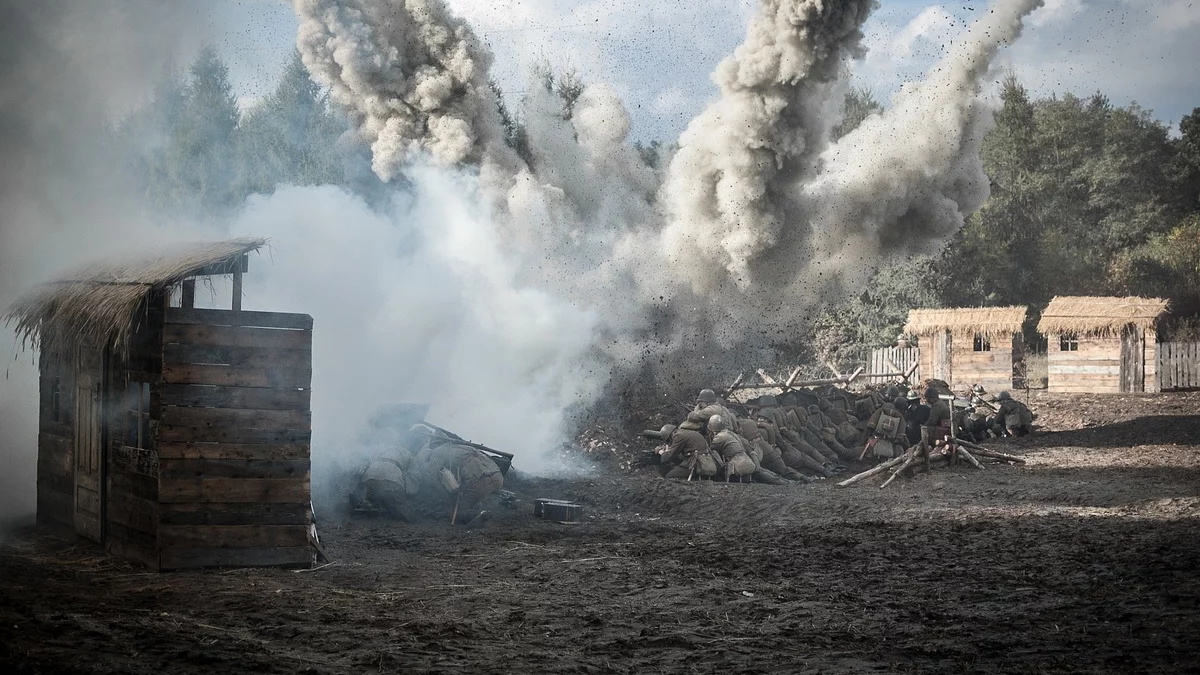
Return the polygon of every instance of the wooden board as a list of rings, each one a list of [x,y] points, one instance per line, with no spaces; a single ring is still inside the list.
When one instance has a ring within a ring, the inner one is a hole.
[[[72,444],[70,440],[46,433],[39,433],[38,440],[38,456],[37,463],[39,474],[43,471],[70,478],[73,471],[73,463]]]
[[[109,495],[123,494],[152,501],[156,500],[158,496],[158,478],[142,474],[124,471],[111,471],[107,477]]]
[[[279,430],[309,430],[311,426],[311,412],[296,410],[256,410],[229,408],[216,408],[164,406],[162,410],[161,423],[165,426],[183,426],[203,428],[225,428]]]
[[[49,526],[56,526],[56,532],[65,530],[74,535],[74,500],[71,492],[73,488],[69,486],[63,491],[50,489],[39,481],[37,492],[36,522],[40,525]]]
[[[162,525],[159,529],[158,543],[162,549],[177,548],[209,548],[213,549],[233,548],[304,547],[308,545],[307,526],[303,524],[292,525]]]
[[[118,492],[110,490],[107,496],[106,511],[106,518],[108,523],[117,523],[132,530],[136,530],[153,536],[157,532],[159,517],[157,501],[140,498],[124,492]]]
[[[160,459],[160,477],[166,479],[205,478],[293,478],[306,476],[310,470],[310,462],[306,459],[296,460],[264,461],[225,459]]]
[[[165,384],[160,387],[161,405],[266,410],[310,410],[311,390],[305,389],[213,386],[209,385]]]
[[[204,427],[161,425],[158,428],[158,439],[160,443],[218,443],[268,445],[277,444],[284,445],[311,444],[312,431],[305,429],[267,429],[243,428],[234,426],[224,427]]]
[[[297,388],[308,389],[311,383],[311,369],[267,368],[253,368],[211,365],[163,363],[162,382],[169,384],[197,384],[237,387]]]
[[[239,311],[204,309],[169,308],[166,313],[166,324],[190,324],[216,326],[240,326],[285,329],[312,330],[313,320],[310,315],[273,312]]]
[[[160,460],[175,459],[227,459],[231,460],[242,459],[271,461],[276,460],[289,460],[308,459],[310,455],[310,446],[304,443],[290,444],[209,443],[190,442],[159,442],[158,449]]]
[[[181,364],[214,364],[263,368],[311,369],[312,356],[310,349],[282,349],[271,347],[248,347],[216,346],[189,344],[174,344],[170,343],[163,346],[163,362]]]
[[[182,343],[200,345],[258,348],[293,349],[311,349],[312,337],[311,331],[303,330],[288,330],[235,326],[215,326],[196,324],[166,324],[164,331],[164,340],[168,343]]]
[[[306,545],[302,547],[274,548],[254,548],[248,549],[226,548],[204,549],[182,548],[164,549],[160,551],[160,568],[164,570],[209,567],[246,567],[269,566],[306,567],[312,565],[312,548]]]
[[[309,476],[284,479],[191,478],[183,479],[159,479],[159,502],[166,503],[203,502],[226,503],[279,503],[306,504],[310,501]]]
[[[309,503],[290,504],[236,503],[179,503],[160,505],[160,522],[164,525],[300,525],[307,526],[309,519]]]

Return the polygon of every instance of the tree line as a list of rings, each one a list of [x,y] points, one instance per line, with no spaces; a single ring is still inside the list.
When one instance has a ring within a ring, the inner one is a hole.
[[[1171,298],[1175,334],[1200,335],[1195,316],[1200,314],[1200,106],[1180,120],[1177,134],[1139,105],[1116,106],[1105,95],[1032,97],[1015,77],[1003,82],[995,124],[984,140],[982,158],[991,183],[991,196],[937,255],[893,261],[876,270],[870,283],[850,300],[818,308],[810,331],[784,350],[816,360],[862,361],[871,348],[891,344],[899,334],[909,309],[919,307],[1030,305],[1032,322],[1053,295],[1139,295]],[[150,206],[163,212],[216,216],[236,210],[250,194],[272,192],[277,185],[341,185],[373,201],[389,192],[370,171],[369,150],[347,133],[351,125],[311,79],[295,52],[271,94],[241,111],[225,66],[212,48],[203,49],[185,73],[168,73],[156,84],[149,103],[118,123],[114,132],[127,171]],[[584,86],[575,73],[557,73],[544,64],[535,72],[543,85],[563,99],[565,119]],[[839,137],[882,108],[867,90],[853,89],[847,94],[844,119],[833,131]],[[510,144],[528,155],[521,121],[504,106],[502,91],[493,87]],[[672,147],[656,142],[636,145],[646,164],[661,169]]]

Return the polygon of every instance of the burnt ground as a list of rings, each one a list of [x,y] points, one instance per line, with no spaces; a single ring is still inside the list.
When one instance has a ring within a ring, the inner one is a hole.
[[[839,490],[828,481],[806,487],[667,483],[634,471],[573,480],[515,479],[508,484],[521,499],[479,530],[361,518],[323,527],[322,538],[338,563],[315,571],[232,570],[155,574],[100,555],[95,548],[25,531],[7,539],[0,550],[0,667],[4,672],[241,673],[514,672],[518,673],[741,672],[1200,672],[1200,394],[1066,398],[1034,393],[1041,434],[991,446],[1028,457],[1027,466],[943,469],[877,489],[878,480]],[[565,526],[529,518],[532,497],[574,498],[584,504],[586,523]]]

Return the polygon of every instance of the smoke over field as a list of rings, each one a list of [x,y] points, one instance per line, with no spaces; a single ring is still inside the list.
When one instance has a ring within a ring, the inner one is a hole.
[[[487,302],[493,320],[475,325],[494,347],[489,359],[546,366],[530,368],[484,368],[479,376],[443,386],[445,400],[468,401],[490,392],[536,391],[554,439],[569,406],[590,401],[613,373],[652,366],[660,377],[698,365],[683,356],[709,351],[712,360],[751,357],[804,324],[815,303],[854,288],[887,257],[928,251],[956,231],[989,194],[978,151],[991,114],[980,92],[997,49],[1018,37],[1025,18],[1042,0],[1000,0],[958,40],[925,80],[907,86],[891,108],[833,144],[829,130],[840,120],[849,60],[863,56],[861,29],[876,1],[763,0],[742,44],[712,73],[720,94],[685,130],[669,163],[657,172],[641,161],[629,142],[630,115],[615,92],[602,83],[586,86],[571,105],[533,81],[515,114],[524,125],[524,153],[505,142],[505,119],[486,83],[493,56],[471,30],[438,0],[295,0],[301,24],[298,46],[307,68],[350,113],[360,134],[371,143],[374,171],[385,181],[402,174],[415,183],[415,227],[452,243],[425,251],[446,257],[451,284],[486,298],[493,292],[522,302]],[[482,227],[455,241],[453,219],[426,224],[430,183],[449,183],[461,189],[440,192],[438,211],[469,213]],[[459,325],[465,305],[422,306],[419,321]],[[498,404],[498,417],[524,424],[529,413],[524,396]],[[430,348],[420,340],[394,356],[401,362]],[[509,436],[489,415],[484,436]],[[567,339],[528,340],[529,324],[540,333]],[[438,338],[456,341],[464,334],[451,332]]]
[[[872,0],[762,0],[743,41],[711,74],[718,94],[679,137],[676,150],[654,168],[630,144],[631,115],[613,85],[589,82],[569,104],[535,79],[506,116],[489,84],[493,58],[484,42],[440,0],[293,0],[301,25],[296,43],[308,71],[352,122],[354,142],[365,142],[384,197],[369,200],[338,187],[280,187],[227,214],[152,216],[104,153],[105,126],[143,96],[166,52],[201,41],[169,4],[146,0],[112,9],[109,3],[4,3],[6,48],[19,56],[5,75],[0,298],[5,304],[56,270],[85,258],[160,241],[251,234],[271,237],[270,251],[253,262],[244,307],[314,314],[314,461],[319,465],[347,453],[375,406],[392,401],[430,401],[432,418],[471,438],[517,452],[523,469],[568,436],[570,415],[640,372],[639,387],[698,380],[722,365],[766,362],[772,346],[806,323],[815,304],[856,287],[881,260],[938,246],[988,196],[978,154],[991,106],[980,93],[998,49],[1018,37],[1024,19],[1041,0],[997,0],[924,80],[907,86],[890,107],[835,143],[830,140],[848,84],[848,63],[864,54],[862,27],[877,3]],[[30,488],[36,433],[33,355],[25,353],[3,387],[4,457],[21,457],[29,469],[17,482]],[[85,28],[99,26],[112,39],[87,41]]]

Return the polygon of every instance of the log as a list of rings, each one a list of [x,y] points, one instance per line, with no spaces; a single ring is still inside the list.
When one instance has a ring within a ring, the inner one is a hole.
[[[881,490],[886,487],[894,480],[905,470],[915,463],[919,456],[917,454],[913,454],[908,457],[904,463],[900,465],[884,483],[880,487]],[[926,460],[926,468],[929,468],[928,454],[926,452],[925,456]]]
[[[910,452],[876,466],[868,470],[855,475],[841,482],[836,484],[836,487],[846,487],[865,479],[883,472],[884,471],[903,462]]]
[[[1026,459],[1013,455],[980,447],[973,446],[974,454],[985,457],[1022,464],[1026,464]]]
[[[965,448],[960,445],[957,449],[957,454],[961,455],[965,459],[973,466],[978,469],[984,469],[984,466]]]

